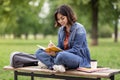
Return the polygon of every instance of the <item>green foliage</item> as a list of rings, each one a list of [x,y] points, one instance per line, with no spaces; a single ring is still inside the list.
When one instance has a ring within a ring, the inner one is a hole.
[[[0,14],[2,17],[0,17],[1,24],[0,25],[1,30],[0,31],[1,34],[13,34],[17,37],[20,37],[21,34],[27,34],[31,33],[35,34],[39,32],[40,32],[40,28],[39,19],[38,15],[45,0],[2,0],[0,3],[1,4],[0,7],[1,7]],[[36,2],[36,6],[35,4]],[[38,28],[39,26],[39,30]]]
[[[91,28],[91,21],[92,23],[91,18],[91,7],[90,0],[71,0],[73,1],[69,2],[70,6],[72,7],[74,12],[75,12],[77,17],[77,21],[84,25],[85,26],[87,31],[89,31]]]
[[[79,22],[84,25],[87,31],[88,32],[92,31],[91,28],[92,19],[91,14],[92,16],[91,5],[91,0],[55,0],[0,0],[0,33],[1,35],[8,34],[13,34],[17,37],[20,37],[21,34],[24,34],[29,35],[27,34],[32,34],[37,35],[35,34],[43,33],[44,35],[53,34],[57,34],[57,30],[58,29],[54,28],[54,12],[58,6],[62,4],[66,4],[70,5],[73,9],[73,10],[76,14]],[[113,29],[115,28],[113,28],[115,24],[113,22],[118,20],[119,19],[120,11],[120,0],[98,0],[99,2],[99,16],[98,20],[99,26],[104,26],[107,24]],[[42,14],[45,10],[46,9],[42,9],[44,5],[45,2],[47,2],[49,6],[49,11],[47,16],[43,18],[43,17],[38,16],[41,12]],[[114,6],[115,7],[114,5],[118,6],[117,7],[115,10]]]
[[[99,28],[99,37],[104,38],[111,38],[112,36],[113,30],[111,28],[111,26],[110,28],[107,24],[107,26],[103,26]]]

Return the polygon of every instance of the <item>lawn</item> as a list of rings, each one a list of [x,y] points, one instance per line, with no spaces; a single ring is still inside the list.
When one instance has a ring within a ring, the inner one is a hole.
[[[37,46],[35,45],[39,44],[42,45],[46,47],[49,42],[49,39],[51,39],[56,45],[57,41],[56,37],[52,37],[54,38],[48,38],[36,40],[30,40],[14,39],[16,40],[9,39],[11,40],[5,39],[0,39],[0,80],[13,80],[13,72],[11,71],[7,71],[3,70],[3,68],[5,65],[9,65],[9,58],[11,53],[15,51],[19,51],[28,53],[33,54],[34,54],[37,49]],[[118,43],[114,43],[113,40],[114,39],[99,39],[99,46],[90,46],[90,41],[89,39],[88,43],[91,54],[91,58],[93,59],[97,59],[98,63],[99,66],[103,66],[113,68],[120,68],[120,57],[119,59],[120,55],[119,56],[120,52],[120,40]],[[20,77],[20,80],[30,80],[30,78],[28,77]],[[49,79],[41,78],[43,79],[37,78],[34,80],[52,80],[54,79]],[[115,76],[116,80],[120,80],[120,75],[117,75]],[[105,80],[107,80],[106,78]]]

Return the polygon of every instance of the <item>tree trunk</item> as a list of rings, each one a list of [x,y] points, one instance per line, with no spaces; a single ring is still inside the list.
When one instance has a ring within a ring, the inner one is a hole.
[[[98,45],[98,0],[91,0],[92,8],[92,33],[91,37],[92,39],[91,45],[94,45],[92,46]]]
[[[34,40],[37,40],[37,34],[34,34]]]
[[[25,33],[25,38],[27,41],[28,37],[28,33]]]
[[[116,5],[115,13],[116,12],[115,22],[114,35],[114,42],[118,42],[118,21],[119,17],[118,6]]]
[[[114,42],[117,42],[118,41],[117,37],[118,39],[118,25],[117,27],[118,23],[118,20],[115,21],[115,27],[114,32],[115,36],[114,34],[115,38],[114,36]]]

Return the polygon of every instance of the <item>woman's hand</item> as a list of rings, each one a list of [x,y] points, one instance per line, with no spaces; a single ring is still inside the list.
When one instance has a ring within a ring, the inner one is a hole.
[[[48,47],[49,47],[56,46],[54,45],[56,44],[52,43],[51,39],[48,45]]]
[[[51,56],[55,56],[57,54],[53,51],[48,51],[50,52],[46,52],[47,54]]]
[[[56,52],[54,51],[46,51],[48,55],[53,56],[57,55],[56,54]],[[56,45],[53,44],[55,43],[52,43],[51,39],[48,45],[48,48]]]

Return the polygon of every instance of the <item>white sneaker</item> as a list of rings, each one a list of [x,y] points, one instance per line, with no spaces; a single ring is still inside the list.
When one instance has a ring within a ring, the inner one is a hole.
[[[40,61],[38,61],[38,64],[39,68],[43,69],[47,69],[48,68],[45,64]]]
[[[53,66],[53,70],[54,70],[58,72],[65,72],[66,71],[64,66],[62,65],[55,65]]]

